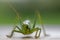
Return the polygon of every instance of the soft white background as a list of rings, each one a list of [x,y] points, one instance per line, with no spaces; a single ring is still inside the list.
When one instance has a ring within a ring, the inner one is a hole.
[[[20,33],[14,33],[14,36],[11,38],[7,38],[6,35],[10,34],[11,30],[12,32],[13,26],[11,25],[0,25],[0,40],[41,40],[39,39],[44,40],[60,40],[60,25],[44,25],[46,32],[49,36],[44,37],[43,32],[43,30],[41,34],[41,38],[36,39],[34,38],[35,32],[28,36],[31,36],[31,38],[24,38],[22,37],[27,36]]]

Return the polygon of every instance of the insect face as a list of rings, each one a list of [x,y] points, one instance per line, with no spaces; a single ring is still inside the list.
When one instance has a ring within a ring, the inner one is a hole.
[[[30,24],[30,20],[26,20],[22,23],[28,25]]]

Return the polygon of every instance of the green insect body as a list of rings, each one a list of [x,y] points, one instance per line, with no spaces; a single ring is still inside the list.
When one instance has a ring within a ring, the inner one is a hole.
[[[32,34],[33,32],[36,32],[36,34],[35,34],[35,38],[39,38],[41,33],[41,28],[39,28],[38,27],[36,28],[35,24],[36,25],[36,19],[38,18],[36,17],[37,15],[35,15],[35,20],[34,20],[34,24],[32,26],[30,26],[29,22],[30,23],[30,21],[24,21],[24,22],[21,22],[21,18],[18,11],[16,9],[12,4],[8,2],[9,7],[12,8],[13,11],[15,12],[18,18],[16,18],[20,20],[20,24],[22,26],[18,27],[18,26],[16,26],[13,29],[10,35],[7,35],[7,37],[11,38],[13,36],[14,32],[18,32],[18,33],[21,33],[25,35],[29,35],[29,34]],[[38,17],[40,18],[41,21],[41,18],[40,15],[38,11],[35,12],[38,13]],[[19,30],[16,30],[16,28]],[[31,29],[30,27],[32,27]],[[22,27],[20,28],[20,27]],[[42,23],[42,22],[41,22]],[[43,26],[42,26],[43,27]],[[40,30],[40,31],[39,30]],[[45,31],[44,32],[45,32]],[[44,34],[45,34],[45,33]]]
[[[27,26],[29,25],[23,24],[22,27],[22,33],[25,34],[30,34],[30,32],[31,32],[29,27]],[[23,31],[23,29],[24,29],[24,30]]]
[[[30,28],[29,23],[30,23],[29,20],[25,20],[27,21],[23,22],[23,24],[22,24],[20,29],[18,26],[14,27],[14,28],[11,33],[11,35],[7,35],[7,37],[11,38],[12,37],[14,32],[23,33],[21,34],[27,35],[31,34],[36,31],[35,38],[39,38],[40,37],[41,29],[42,28],[35,28],[36,20],[35,20],[33,25],[32,28]],[[37,34],[40,29],[39,35],[37,37]],[[17,27],[18,30],[16,30]]]

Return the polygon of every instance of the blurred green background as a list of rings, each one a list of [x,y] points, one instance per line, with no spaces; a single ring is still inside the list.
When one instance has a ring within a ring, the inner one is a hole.
[[[9,7],[9,4],[7,2],[10,2],[16,9],[20,13],[20,15],[22,17],[22,20],[28,19],[31,20],[31,22],[34,20],[34,15],[35,15],[35,12],[37,8],[40,11],[40,14],[41,14],[42,18],[44,24],[60,24],[60,1],[59,0],[27,0],[25,1],[25,0],[22,1],[22,0],[18,0],[16,1],[16,0],[15,1],[0,1],[0,24],[14,24],[15,23],[15,19],[16,19],[16,13]],[[40,22],[37,20],[37,22]],[[38,18],[37,18],[38,19]]]

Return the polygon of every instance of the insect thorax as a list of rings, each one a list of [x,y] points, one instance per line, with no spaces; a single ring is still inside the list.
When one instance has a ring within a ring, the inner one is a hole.
[[[24,24],[22,26],[23,34],[30,34],[30,29],[28,25]]]
[[[24,25],[23,23],[22,28],[27,30],[28,28],[29,30],[29,25],[25,24]]]

